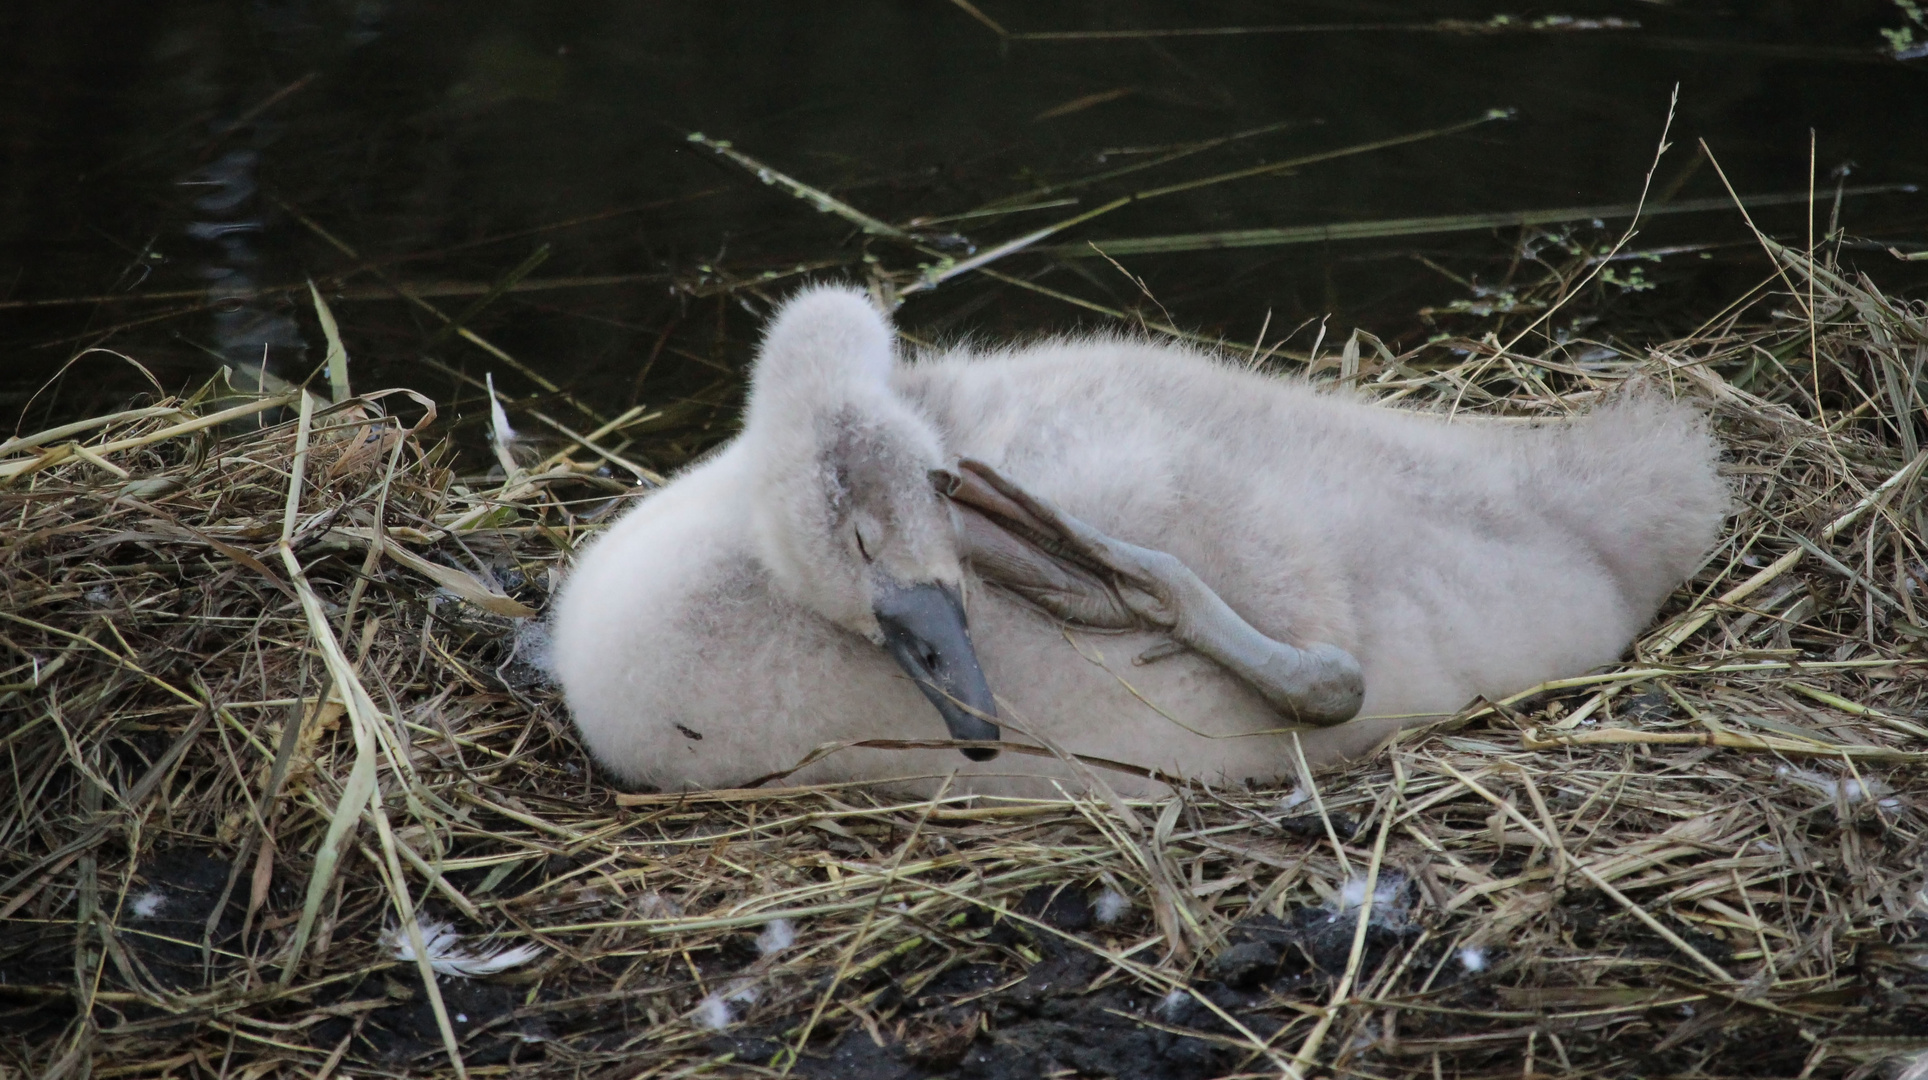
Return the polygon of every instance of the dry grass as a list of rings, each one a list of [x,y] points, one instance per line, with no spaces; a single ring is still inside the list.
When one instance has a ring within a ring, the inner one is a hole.
[[[1924,630],[1923,311],[1780,249],[1773,285],[1690,337],[1636,354],[1572,345],[1528,357],[1488,339],[1396,357],[1357,337],[1313,366],[1390,400],[1518,417],[1560,415],[1637,376],[1703,400],[1717,417],[1742,507],[1718,548],[1623,667],[1484,704],[1357,767],[1266,791],[1183,790],[1156,804],[892,798],[854,787],[621,796],[598,778],[524,650],[538,645],[515,615],[542,607],[575,544],[620,504],[625,490],[566,457],[496,480],[464,479],[395,416],[423,411],[406,397],[260,398],[221,387],[0,447],[0,768],[0,1075],[237,1077],[526,1072],[560,1076],[1040,1074],[1050,1068],[1149,1078],[1230,1075],[1840,1075],[1928,1047],[1928,901],[1924,901]],[[430,978],[383,940],[416,913],[540,952],[502,974]]]

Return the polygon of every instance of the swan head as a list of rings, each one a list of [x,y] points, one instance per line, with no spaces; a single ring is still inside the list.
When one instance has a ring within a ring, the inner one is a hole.
[[[754,369],[740,451],[748,456],[755,484],[749,509],[755,548],[778,589],[796,603],[884,649],[917,684],[957,739],[996,740],[995,705],[970,638],[962,601],[962,569],[949,509],[939,493],[947,457],[932,424],[889,387],[896,361],[891,328],[860,291],[817,287],[786,302],[766,332]],[[994,750],[974,748],[963,751],[976,761],[995,756]]]

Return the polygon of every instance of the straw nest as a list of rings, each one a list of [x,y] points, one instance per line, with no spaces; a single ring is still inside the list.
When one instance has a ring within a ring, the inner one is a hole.
[[[1181,789],[1162,802],[899,800],[860,788],[769,788],[680,796],[619,793],[596,775],[541,671],[539,613],[576,545],[634,493],[565,455],[488,480],[456,475],[449,454],[416,436],[434,410],[410,395],[260,397],[216,387],[0,445],[0,709],[7,809],[0,816],[0,1072],[75,1077],[417,1074],[925,1076],[1525,1075],[1861,1075],[1928,1046],[1928,907],[1924,903],[1924,552],[1922,378],[1928,335],[1924,311],[1778,248],[1778,278],[1692,337],[1636,353],[1575,345],[1528,357],[1488,339],[1398,357],[1354,340],[1325,372],[1389,400],[1531,418],[1563,415],[1636,376],[1701,400],[1717,418],[1740,508],[1721,544],[1623,665],[1485,704],[1355,767],[1262,790]]]

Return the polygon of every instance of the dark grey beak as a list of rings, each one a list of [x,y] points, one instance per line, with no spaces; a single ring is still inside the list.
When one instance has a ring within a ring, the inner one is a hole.
[[[997,715],[995,702],[981,669],[969,635],[961,599],[955,590],[932,582],[886,589],[876,601],[874,611],[884,632],[886,650],[912,678],[941,715],[953,739],[989,741],[1000,739],[1000,728],[989,720]],[[994,759],[998,751],[991,748],[970,748],[960,751],[974,761]]]

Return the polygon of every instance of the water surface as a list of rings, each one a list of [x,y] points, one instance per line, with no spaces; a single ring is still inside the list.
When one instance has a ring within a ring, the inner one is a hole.
[[[460,431],[483,420],[476,380],[490,372],[526,425],[535,411],[581,431],[636,406],[662,415],[625,434],[665,467],[724,432],[761,314],[795,282],[959,259],[1124,195],[1455,125],[1504,109],[1512,118],[1379,150],[1142,199],[992,264],[1008,281],[972,272],[907,298],[901,324],[920,340],[1018,336],[1117,323],[1091,304],[1244,344],[1266,331],[1287,357],[1362,326],[1400,350],[1437,336],[1524,326],[1501,310],[1508,286],[1545,273],[1567,247],[1609,243],[1624,219],[1178,252],[1145,251],[1144,238],[1631,203],[1639,195],[1677,84],[1673,145],[1654,175],[1655,205],[1726,197],[1700,138],[1741,193],[1805,192],[1812,130],[1823,220],[1835,187],[1928,182],[1928,60],[1886,56],[1881,31],[1906,21],[1888,2],[1741,5],[1594,2],[1521,10],[1466,3],[979,3],[985,22],[955,3],[458,3],[427,0],[114,0],[90,5],[21,3],[2,15],[0,186],[0,407],[27,426],[123,400],[154,381],[170,392],[199,383],[222,365],[299,380],[321,361],[320,337],[303,280],[314,278],[335,303],[362,387],[410,384],[441,400]],[[1736,212],[1654,217],[1633,247],[1665,253],[1548,325],[1552,333],[1654,338],[1691,327],[1768,273]],[[1928,273],[1885,252],[1928,247],[1924,197],[1892,192],[1842,200],[1843,258],[1906,293]],[[687,139],[703,132],[918,239],[872,236]],[[1240,34],[1033,40],[1025,32],[1236,28]],[[1762,228],[1805,242],[1807,210],[1759,206]],[[1530,28],[1555,16],[1595,20],[1600,29]],[[464,314],[521,267],[516,289]],[[1368,24],[1345,30],[1278,32],[1263,27]],[[456,317],[489,348],[444,330]],[[1114,267],[1088,248],[1121,249]]]

